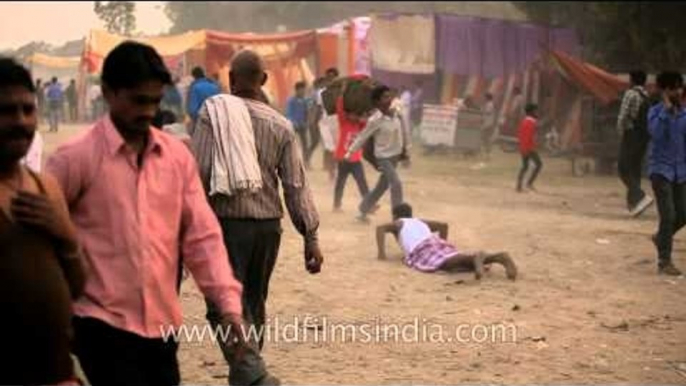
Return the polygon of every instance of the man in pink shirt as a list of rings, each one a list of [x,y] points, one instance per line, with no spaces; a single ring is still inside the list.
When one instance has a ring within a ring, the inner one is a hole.
[[[229,263],[220,227],[206,200],[193,156],[185,145],[168,134],[150,128],[163,94],[163,87],[171,82],[171,77],[160,56],[152,47],[132,42],[123,42],[105,58],[102,75],[103,94],[111,112],[99,120],[94,127],[58,149],[47,162],[47,171],[56,177],[64,193],[84,251],[88,278],[83,296],[74,303],[74,350],[90,383],[96,385],[179,385],[180,379],[176,354],[178,342],[163,339],[163,331],[181,325],[182,317],[176,288],[181,252],[186,266],[193,275],[201,291],[218,305],[222,314],[222,326],[237,331],[242,324],[241,285],[235,279]],[[232,336],[241,352],[247,350],[241,333]],[[242,360],[242,354],[237,354],[233,361]]]

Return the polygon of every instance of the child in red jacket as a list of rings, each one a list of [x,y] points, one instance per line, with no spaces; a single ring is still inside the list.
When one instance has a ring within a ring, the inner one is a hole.
[[[538,107],[536,104],[528,104],[525,109],[526,116],[519,125],[518,131],[519,147],[523,162],[522,167],[519,173],[517,187],[517,192],[522,192],[522,184],[526,173],[529,167],[529,162],[533,161],[535,168],[527,184],[528,189],[535,191],[533,184],[541,170],[542,166],[541,160],[536,150],[536,133],[537,129]]]

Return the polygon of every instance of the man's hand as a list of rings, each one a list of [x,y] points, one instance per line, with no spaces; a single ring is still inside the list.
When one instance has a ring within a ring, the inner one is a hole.
[[[400,162],[401,160],[401,164],[404,168],[408,168],[411,166],[411,162],[409,154],[406,149],[403,149],[403,151],[399,158]]]
[[[221,318],[221,327],[225,331],[221,334],[228,339],[226,343],[234,348],[235,359],[240,360],[245,354],[247,347],[247,345],[244,333],[245,329],[244,321],[241,315],[231,314],[224,314]],[[225,334],[227,330],[230,334]]]
[[[64,216],[60,216],[54,206],[53,202],[43,195],[39,195],[26,191],[19,191],[17,196],[11,200],[11,214],[17,222],[25,226],[37,229],[48,234],[61,244],[64,249],[68,251],[75,251],[78,247],[72,228],[68,221]]]
[[[310,274],[318,274],[321,270],[321,266],[323,263],[323,257],[317,240],[310,240],[305,242],[305,266],[307,270]]]

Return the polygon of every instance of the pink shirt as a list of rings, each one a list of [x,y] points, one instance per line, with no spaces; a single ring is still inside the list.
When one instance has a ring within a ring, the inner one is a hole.
[[[65,195],[85,253],[87,280],[84,295],[74,303],[75,315],[98,318],[116,328],[150,338],[161,338],[161,327],[179,326],[182,321],[180,304],[176,290],[176,283],[179,266],[179,251],[183,254],[184,264],[191,272],[201,291],[225,313],[241,314],[241,285],[234,277],[228,258],[220,226],[206,199],[193,156],[182,142],[159,130],[151,129],[149,145],[144,153],[142,167],[137,166],[137,155],[128,147],[108,116],[95,123],[94,127],[61,147],[49,159],[45,169],[56,177]]]

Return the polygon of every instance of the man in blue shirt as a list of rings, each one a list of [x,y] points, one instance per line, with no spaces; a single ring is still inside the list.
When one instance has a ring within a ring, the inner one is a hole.
[[[203,69],[199,67],[195,67],[192,71],[192,75],[194,80],[189,89],[188,95],[187,112],[191,118],[193,123],[197,121],[198,114],[205,100],[222,92],[218,84],[207,78],[205,76]]]
[[[291,122],[300,139],[301,150],[303,151],[303,158],[306,159],[306,151],[308,148],[307,133],[308,129],[307,125],[308,121],[308,102],[305,97],[306,87],[306,83],[302,81],[295,83],[295,95],[288,99],[286,109],[286,116]]]
[[[48,108],[50,132],[57,132],[63,106],[63,94],[62,85],[58,81],[56,77],[53,77],[51,82],[46,91],[46,99],[48,103]]]
[[[686,223],[686,111],[680,104],[683,85],[683,78],[679,72],[663,72],[657,76],[657,84],[662,94],[662,102],[652,107],[648,114],[648,127],[651,138],[649,146],[650,153],[649,160],[649,172],[657,204],[659,216],[659,226],[657,234],[652,237],[658,252],[658,273],[667,275],[678,276],[682,274],[672,263],[672,253],[673,237]]]

